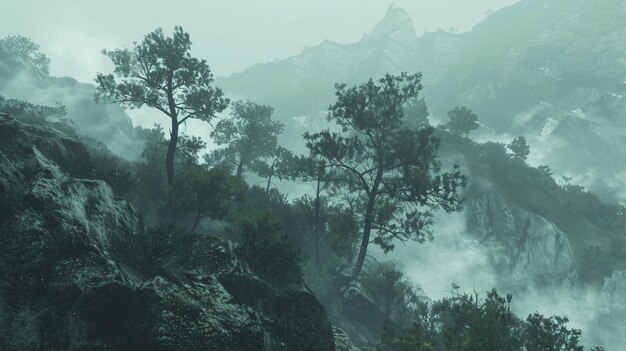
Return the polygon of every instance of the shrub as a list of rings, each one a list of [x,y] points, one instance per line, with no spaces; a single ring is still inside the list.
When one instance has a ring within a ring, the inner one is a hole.
[[[376,350],[395,351],[471,351],[475,350],[486,351],[585,351],[584,347],[580,345],[581,330],[567,328],[568,318],[557,316],[545,317],[538,313],[531,314],[524,322],[512,313],[510,306],[512,295],[500,296],[495,289],[487,293],[486,299],[478,295],[458,294],[458,287],[454,286],[452,296],[431,304],[423,303],[416,308],[412,325],[406,329],[391,321],[387,321],[383,328]],[[602,351],[602,347],[593,347],[588,351]]]
[[[302,252],[296,248],[292,242],[282,233],[281,226],[276,220],[273,220],[266,216],[262,218],[255,224],[245,224],[241,237],[241,244],[240,249],[242,256],[254,272],[262,279],[271,284],[277,284],[302,283],[302,269],[304,258]]]

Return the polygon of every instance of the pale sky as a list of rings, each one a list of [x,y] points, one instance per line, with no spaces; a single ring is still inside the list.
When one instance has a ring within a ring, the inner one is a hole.
[[[42,51],[50,57],[52,74],[58,76],[71,76],[81,81],[92,82],[97,72],[108,72],[111,68],[106,58],[99,53],[103,48],[112,49],[125,46],[130,47],[133,41],[140,41],[146,33],[160,26],[169,34],[175,25],[180,25],[191,34],[193,55],[207,60],[216,76],[225,76],[241,71],[255,63],[272,61],[298,55],[305,46],[314,46],[326,39],[346,43],[357,41],[383,17],[391,1],[379,0],[205,0],[181,0],[173,1],[151,0],[19,0],[4,4],[0,18],[0,37],[17,34],[29,37],[42,46]],[[453,27],[465,32],[484,18],[487,10],[496,10],[518,0],[395,0],[394,5],[405,9],[413,20],[417,33]]]

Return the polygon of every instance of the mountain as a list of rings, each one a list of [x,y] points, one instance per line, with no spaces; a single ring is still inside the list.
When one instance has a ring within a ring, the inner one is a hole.
[[[575,183],[583,184],[606,199],[619,202],[626,198],[626,193],[621,190],[626,184],[622,178],[626,171],[626,164],[618,160],[626,159],[626,79],[611,91],[600,95],[597,99],[585,105],[563,114],[554,116],[547,119],[538,135],[532,141],[534,146],[540,153],[541,162],[550,165],[557,173],[571,177]]]
[[[140,151],[133,144],[133,125],[131,119],[119,106],[112,104],[99,104],[94,101],[95,91],[95,86],[91,84],[81,83],[72,78],[66,77],[59,78],[50,76],[27,60],[12,53],[0,44],[0,95],[4,96],[9,99],[16,99],[28,101],[31,103],[52,106],[61,104],[67,107],[67,117],[74,122],[80,133],[99,140],[107,145],[113,151],[130,159],[138,158]]]
[[[326,108],[330,103],[334,94],[333,85],[339,82],[350,82],[355,83],[389,71],[399,71],[418,59],[415,30],[407,12],[398,8],[390,8],[385,17],[375,28],[358,43],[350,44],[342,44],[326,40],[318,46],[305,49],[301,55],[268,64],[258,64],[239,74],[235,74],[228,78],[218,78],[215,83],[228,92],[275,106],[277,115],[288,117],[317,112]]]
[[[502,132],[520,134],[529,132],[542,125],[545,119],[541,106],[551,106],[554,112],[566,112],[588,103],[616,85],[626,74],[626,45],[623,40],[626,35],[623,19],[626,15],[626,5],[620,0],[525,0],[491,14],[470,32],[455,35],[441,30],[417,36],[408,14],[402,9],[390,7],[382,21],[358,43],[344,44],[327,41],[306,50],[299,55],[276,62],[255,65],[241,73],[218,79],[217,83],[232,95],[251,99],[274,106],[279,117],[285,119],[296,116],[315,114],[326,109],[333,99],[334,83],[356,83],[390,72],[423,72],[424,94],[434,117],[440,117],[456,105],[466,105],[477,112],[484,126]]]

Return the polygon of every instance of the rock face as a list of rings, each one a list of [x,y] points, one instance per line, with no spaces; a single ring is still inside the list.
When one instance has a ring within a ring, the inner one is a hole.
[[[353,344],[346,332],[339,328],[333,326],[334,338],[336,347],[336,351],[360,351],[360,349],[353,345]]]
[[[185,234],[168,228],[150,231],[145,230],[139,217],[127,202],[115,198],[105,182],[73,177],[70,167],[72,157],[86,157],[82,145],[49,127],[21,122],[0,115],[0,267],[0,350],[334,350],[333,331],[323,308],[311,292],[302,286],[274,287],[260,280],[240,257],[235,244],[205,235]]]
[[[468,203],[468,220],[469,228],[487,248],[490,260],[498,277],[498,282],[506,288],[516,291],[532,285],[543,287],[555,284],[578,285],[580,281],[576,268],[572,251],[567,236],[552,223],[544,218],[515,206],[495,192],[488,192]]]

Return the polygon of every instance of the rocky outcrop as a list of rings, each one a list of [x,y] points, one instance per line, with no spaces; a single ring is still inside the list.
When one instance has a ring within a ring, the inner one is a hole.
[[[470,231],[474,233],[486,248],[492,265],[497,276],[498,281],[502,286],[515,290],[523,289],[534,284],[543,287],[554,284],[578,285],[580,281],[576,268],[573,254],[567,236],[552,223],[540,216],[525,210],[511,203],[495,192],[488,192],[468,202],[468,222]]]
[[[336,327],[333,327],[334,338],[335,342],[336,351],[359,351],[362,349],[357,348],[352,342],[350,338],[347,333],[340,328]]]
[[[0,267],[0,350],[334,350],[333,331],[324,309],[312,294],[302,286],[272,286],[259,279],[239,255],[236,244],[205,235],[190,234],[173,229],[145,230],[139,217],[126,201],[114,198],[109,186],[101,181],[73,177],[67,160],[81,155],[82,145],[48,126],[20,122],[0,115]]]

